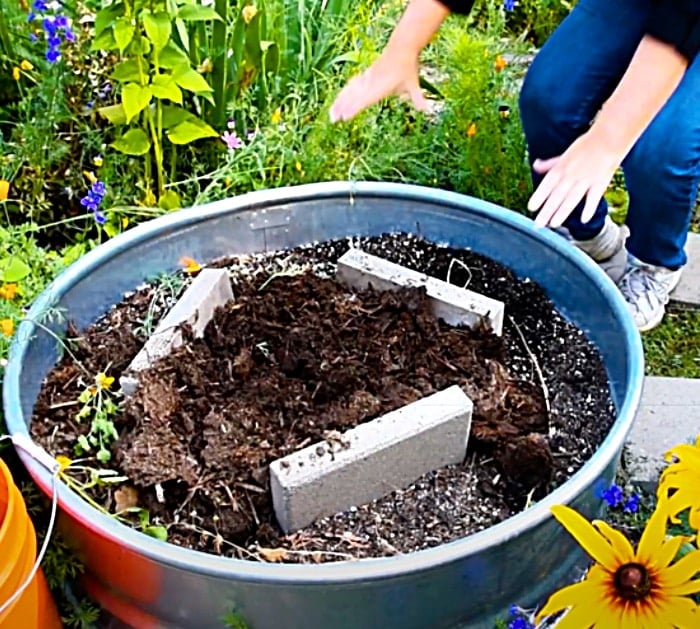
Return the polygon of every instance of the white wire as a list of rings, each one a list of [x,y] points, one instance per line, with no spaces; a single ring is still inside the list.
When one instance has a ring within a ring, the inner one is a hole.
[[[35,562],[27,578],[12,596],[6,601],[0,605],[0,616],[2,616],[30,585],[39,569],[47,551],[54,528],[57,514],[58,492],[58,470],[54,470],[52,474],[52,501],[50,517],[45,537]],[[14,440],[8,435],[0,436],[0,442],[7,440]]]

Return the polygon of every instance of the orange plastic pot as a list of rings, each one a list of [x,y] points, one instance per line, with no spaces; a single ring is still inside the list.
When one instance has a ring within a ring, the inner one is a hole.
[[[0,458],[0,609],[18,591],[31,575],[36,559],[37,547],[35,531],[27,512],[23,498],[4,462]],[[39,568],[28,585],[0,616],[0,629],[60,629],[62,624],[43,572]]]

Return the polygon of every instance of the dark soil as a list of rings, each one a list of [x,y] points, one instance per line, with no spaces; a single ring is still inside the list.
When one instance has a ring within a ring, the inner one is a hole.
[[[323,561],[395,554],[446,543],[504,520],[565,481],[590,457],[610,429],[614,414],[600,357],[584,335],[560,316],[535,282],[516,279],[509,270],[473,252],[444,248],[404,235],[365,240],[326,243],[283,253],[217,261],[213,266],[230,268],[236,301],[218,310],[201,340],[185,329],[186,343],[141,376],[142,386],[114,421],[120,435],[107,466],[131,479],[117,491],[98,486],[93,496],[109,510],[135,505],[148,511],[151,523],[167,526],[169,542],[210,552],[269,561]],[[272,509],[267,468],[270,461],[325,438],[454,384],[462,386],[475,405],[469,448],[465,463],[428,474],[409,487],[367,505],[359,505],[288,536],[279,531]],[[502,339],[486,329],[453,328],[431,316],[424,292],[415,289],[393,293],[366,291],[354,294],[332,279],[335,261],[352,244],[380,256],[483,293],[505,302],[507,319]],[[182,291],[185,282],[169,279],[140,288],[74,341],[73,353],[91,374],[106,370],[117,379],[144,342],[144,320],[155,324]],[[89,427],[75,421],[75,401],[86,383],[79,366],[68,355],[49,375],[36,406],[32,428],[37,439],[55,454],[72,456],[77,437]],[[546,375],[546,390],[541,387],[537,367]]]

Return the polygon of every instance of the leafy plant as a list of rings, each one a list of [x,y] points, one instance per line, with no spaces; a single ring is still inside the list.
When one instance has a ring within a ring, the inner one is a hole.
[[[121,103],[100,108],[99,113],[115,125],[130,127],[110,144],[115,149],[128,155],[146,157],[145,181],[151,182],[151,165],[156,172],[156,190],[160,206],[169,209],[177,206],[179,201],[173,192],[167,194],[164,166],[164,136],[170,141],[172,160],[176,159],[175,147],[218,135],[212,127],[184,106],[188,95],[201,107],[201,99],[213,103],[212,88],[202,74],[195,69],[186,51],[173,40],[173,29],[186,22],[222,19],[213,9],[186,0],[147,2],[143,0],[127,0],[104,7],[96,16],[93,49],[117,53],[120,57],[110,77],[119,84]],[[151,164],[151,154],[155,162]]]
[[[88,417],[91,421],[89,434],[79,436],[76,448],[77,455],[92,451],[93,448],[97,448],[96,458],[103,464],[111,458],[111,453],[107,446],[117,440],[119,436],[114,425],[113,419],[120,409],[113,399],[113,395],[109,390],[114,378],[98,372],[94,384],[85,388],[79,396],[78,401],[82,406],[76,416],[76,421],[80,422]]]

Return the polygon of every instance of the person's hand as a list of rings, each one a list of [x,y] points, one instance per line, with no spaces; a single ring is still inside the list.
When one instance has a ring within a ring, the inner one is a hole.
[[[330,120],[334,122],[351,119],[365,109],[390,96],[399,96],[409,98],[417,109],[424,111],[429,107],[419,85],[419,65],[418,56],[390,48],[386,48],[379,58],[365,71],[350,80],[337,96],[330,110]]]
[[[528,211],[538,212],[534,222],[539,226],[559,227],[566,219],[585,196],[585,203],[581,218],[584,223],[590,221],[614,174],[624,156],[610,147],[604,138],[597,136],[592,130],[579,137],[561,156],[545,160],[535,160],[533,167],[535,171],[545,176],[529,200]]]

